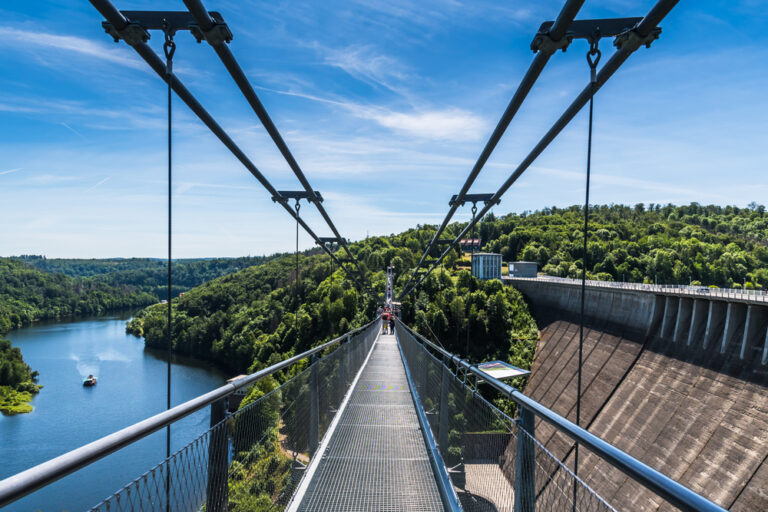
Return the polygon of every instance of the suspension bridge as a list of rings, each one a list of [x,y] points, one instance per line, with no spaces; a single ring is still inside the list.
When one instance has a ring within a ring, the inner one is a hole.
[[[590,396],[593,374],[587,373],[582,387],[582,372],[598,343],[589,340],[589,317],[599,314],[584,275],[567,290],[549,290],[540,301],[569,309],[580,322],[567,341],[569,376],[561,381],[576,384],[565,405],[548,396],[557,368],[545,369],[557,343],[547,344],[532,378],[530,394],[515,389],[419,334],[396,318],[394,333],[389,333],[379,317],[362,327],[177,406],[170,407],[170,383],[167,410],[0,482],[0,506],[8,505],[107,456],[119,457],[122,449],[162,429],[197,411],[209,407],[212,426],[191,443],[172,454],[168,441],[164,459],[94,507],[93,511],[138,510],[367,510],[462,510],[493,511],[657,509],[720,511],[736,502],[712,501],[718,481],[692,489],[675,479],[587,428],[599,414],[588,400],[581,415],[582,396]],[[172,277],[172,124],[171,99],[175,93],[270,194],[274,202],[296,221],[296,235],[303,228],[360,289],[390,307],[415,290],[505,194],[581,109],[589,103],[590,123],[584,216],[584,245],[589,227],[589,165],[593,100],[599,90],[641,46],[649,47],[662,34],[659,25],[677,1],[660,0],[642,17],[575,21],[584,0],[567,0],[556,18],[540,25],[530,46],[536,55],[462,187],[449,201],[449,210],[398,294],[390,271],[382,296],[372,288],[361,266],[324,207],[322,194],[312,186],[229,48],[233,36],[222,14],[207,10],[200,0],[184,0],[185,11],[120,11],[108,0],[89,0],[104,18],[103,28],[115,41],[127,43],[168,86],[168,335],[173,323],[170,292]],[[178,32],[187,32],[212,47],[300,183],[299,190],[277,190],[172,70]],[[470,193],[470,189],[551,57],[582,39],[587,41],[588,84],[494,193]],[[674,320],[675,343],[684,323],[689,346],[694,335],[695,314],[704,310],[682,291],[659,291],[671,313],[650,311],[648,337],[663,322],[658,338],[665,338],[674,306],[687,320]],[[269,376],[293,369],[299,363],[304,368],[287,381],[243,407],[236,406],[245,391]],[[279,477],[269,490],[269,503],[252,501],[253,475],[262,468]],[[601,491],[612,475],[593,471],[599,462],[620,475],[630,488],[630,498]],[[471,202],[473,219],[453,239],[441,239],[456,211]],[[321,236],[301,217],[301,200],[316,208],[333,236]],[[741,336],[750,342],[766,328],[762,309],[743,309],[755,317]],[[515,404],[514,418],[486,398],[483,389]],[[598,41],[612,37],[616,51],[602,63]],[[164,36],[164,59],[147,44],[153,31]],[[522,281],[511,284],[528,289],[526,294],[536,297],[537,282]],[[744,308],[762,307],[763,298],[747,297]],[[724,340],[735,334],[727,327],[716,335]],[[667,446],[668,458],[675,458],[676,446]],[[641,502],[631,496],[651,496]]]

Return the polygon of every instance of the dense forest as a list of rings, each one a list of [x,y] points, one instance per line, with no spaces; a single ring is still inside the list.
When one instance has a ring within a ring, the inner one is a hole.
[[[591,279],[674,284],[696,284],[740,288],[761,288],[768,285],[768,217],[763,206],[752,203],[748,208],[704,206],[694,203],[687,206],[637,205],[633,207],[617,205],[591,207],[590,226],[588,241],[588,271]],[[478,231],[486,243],[485,250],[501,253],[505,261],[519,260],[538,261],[540,270],[549,275],[564,277],[579,277],[582,264],[583,208],[574,206],[566,209],[548,208],[529,214],[509,215],[499,219],[486,218]]]
[[[87,278],[114,286],[130,286],[142,291],[154,294],[159,300],[167,297],[167,260],[147,258],[76,259],[47,258],[35,255],[23,255],[16,258],[33,267],[49,273],[58,273],[77,278]],[[244,257],[234,258],[186,259],[173,260],[173,280],[172,295],[176,296],[194,287],[222,276],[253,266],[258,265],[282,255],[276,254],[271,256]]]
[[[37,372],[33,371],[24,361],[20,350],[11,346],[11,342],[0,337],[0,411],[4,414],[14,414],[31,412],[33,408],[29,403],[33,394],[37,393],[41,386],[36,384]]]
[[[24,326],[43,319],[59,319],[73,316],[102,314],[111,310],[140,307],[157,302],[157,298],[149,293],[139,291],[134,287],[125,285],[115,286],[89,279],[74,278],[61,274],[52,274],[27,266],[19,260],[0,258],[0,335],[12,329]]]
[[[375,310],[375,301],[368,297],[365,301],[339,270],[333,273],[327,256],[305,254],[300,257],[300,283],[295,287],[295,258],[287,256],[212,281],[190,291],[173,301],[174,325],[174,349],[181,353],[212,360],[226,368],[239,372],[256,369],[283,359],[287,355],[305,350],[314,344],[363,323],[368,316],[365,312]],[[128,324],[128,332],[144,337],[148,346],[166,347],[166,305],[159,304],[145,309]],[[296,303],[301,305],[295,315]]]
[[[192,290],[173,301],[174,327],[174,350],[189,355],[205,358],[235,372],[253,371],[276,362],[363,324],[371,319],[376,310],[378,297],[363,296],[339,269],[333,272],[327,255],[305,255],[300,258],[301,279],[295,287],[294,257],[288,256],[217,279]],[[441,338],[457,352],[465,351],[468,328],[482,344],[472,344],[471,353],[479,357],[491,354],[506,359],[519,352],[511,348],[521,340],[535,340],[536,328],[519,293],[513,289],[502,287],[500,282],[480,283],[466,271],[435,273],[428,278],[418,295],[403,299],[403,319],[429,335]],[[392,265],[400,269],[399,277],[406,278],[402,270],[415,263],[429,236],[430,231],[420,228],[397,235],[370,238],[352,245],[375,290],[383,290],[386,265]],[[151,306],[138,314],[128,325],[128,332],[145,337],[148,346],[166,347],[167,305]],[[532,345],[526,349],[532,356]]]
[[[285,256],[202,285],[174,301],[174,347],[178,352],[210,359],[234,371],[246,371],[268,365],[364,323],[373,316],[377,299],[362,296],[339,270],[332,274],[328,256],[303,254],[301,258],[301,281],[295,290],[293,257]],[[588,249],[589,278],[664,283],[700,283],[717,286],[759,288],[768,285],[768,219],[763,206],[753,204],[748,208],[693,205],[684,206],[638,205],[593,206],[591,214]],[[403,298],[403,319],[427,337],[440,340],[452,351],[475,359],[506,358],[523,367],[531,362],[536,329],[520,294],[498,282],[479,282],[461,268],[461,252],[450,252],[443,268],[430,274],[416,294]],[[541,270],[549,275],[579,277],[582,264],[583,208],[576,207],[554,208],[499,217],[489,214],[476,228],[486,251],[502,253],[504,261],[537,260]],[[376,291],[383,289],[385,267],[395,266],[396,289],[401,289],[436,229],[432,226],[420,226],[396,235],[372,237],[350,245]],[[129,326],[129,332],[145,337],[149,346],[165,346],[165,306],[159,305],[144,310]],[[464,225],[456,223],[449,226],[445,237],[457,234]],[[468,332],[471,340],[484,340],[466,344]]]

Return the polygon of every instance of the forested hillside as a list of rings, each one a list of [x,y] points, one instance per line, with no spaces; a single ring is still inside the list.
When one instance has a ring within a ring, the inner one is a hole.
[[[20,349],[11,347],[11,342],[0,337],[0,412],[7,414],[14,414],[32,412],[32,406],[28,404],[34,394],[38,392],[41,386],[36,384],[37,376],[24,361]]]
[[[87,279],[77,279],[61,274],[51,274],[32,268],[17,260],[0,258],[0,335],[12,329],[27,325],[38,320],[64,318],[77,315],[93,315],[116,309],[145,306],[157,302],[157,297],[129,286],[116,287],[105,283]]]
[[[152,293],[159,299],[164,299],[167,295],[166,283],[167,277],[167,264],[165,260],[146,258],[78,259],[45,258],[45,256],[25,255],[16,258],[33,267],[51,273],[59,273],[74,277],[85,277],[114,286],[131,286],[140,291]],[[271,256],[242,257],[236,258],[185,259],[173,260],[173,284],[172,295],[176,296],[194,287],[227,274],[233,273],[248,267],[260,264],[280,256],[276,254]]]
[[[332,274],[328,255],[301,256],[301,276],[297,301],[294,302],[294,258],[288,256],[223,277],[194,289],[174,301],[174,349],[179,352],[212,360],[235,372],[250,371],[272,364],[361,325],[374,317],[378,298],[361,295],[339,269]],[[474,337],[470,352],[477,357],[493,356],[512,360],[522,365],[529,365],[536,336],[536,327],[520,294],[512,288],[503,288],[500,282],[481,283],[463,271],[456,273],[435,273],[428,278],[417,296],[403,299],[403,319],[430,337],[437,336],[454,351],[463,353],[466,347],[466,328],[470,329]],[[395,265],[402,280],[406,277],[402,270],[415,264],[430,235],[430,229],[418,228],[399,235],[370,238],[352,245],[375,290],[383,290],[386,265]],[[148,346],[165,347],[166,319],[167,310],[165,304],[146,308],[128,325],[128,332],[145,337]],[[298,303],[298,315],[293,314]]]
[[[364,300],[339,271],[332,275],[328,257],[302,255],[300,259],[301,281],[297,290],[293,285],[295,260],[293,256],[282,257],[265,264],[222,277],[194,289],[174,301],[174,348],[179,352],[213,360],[222,366],[239,372],[260,367],[281,360],[287,354],[304,350],[316,342],[346,331],[353,325],[361,325],[368,316],[363,311],[375,309],[375,302],[371,299]],[[128,332],[145,337],[148,346],[165,347],[166,317],[166,305],[155,305],[144,310],[128,325]],[[294,292],[298,293],[298,301],[301,305],[296,322]]]
[[[374,315],[376,300],[361,295],[339,270],[332,275],[327,255],[302,255],[302,277],[298,292],[298,323],[294,317],[293,258],[289,255],[204,284],[175,301],[174,347],[178,351],[212,360],[237,372],[266,366],[364,323]],[[744,208],[691,205],[687,206],[596,206],[592,212],[589,240],[589,274],[590,278],[669,283],[699,282],[708,285],[757,287],[768,285],[768,217],[761,205]],[[496,282],[479,282],[455,266],[462,256],[456,250],[445,259],[445,270],[434,271],[415,295],[403,298],[403,318],[427,337],[438,339],[452,351],[466,356],[468,331],[470,357],[476,360],[502,358],[524,367],[530,364],[537,330],[519,293]],[[534,213],[512,214],[497,218],[489,214],[476,230],[484,242],[483,250],[502,253],[504,261],[537,260],[541,270],[552,275],[578,277],[582,263],[583,210],[577,206],[564,209],[548,208]],[[434,226],[420,226],[397,235],[370,238],[350,245],[376,290],[383,290],[385,267],[395,266],[397,289],[401,289],[435,230]],[[165,307],[153,306],[141,313],[129,326],[129,332],[145,336],[150,346],[165,346]],[[455,236],[464,225],[452,223],[444,237]]]
[[[638,205],[631,207],[621,205],[595,206],[591,211],[588,250],[589,273],[591,278],[607,280],[677,284],[698,283],[723,287],[737,287],[760,288],[768,285],[768,215],[762,205],[752,204],[750,208],[702,206],[695,203],[687,206]],[[537,261],[541,272],[551,275],[565,277],[579,277],[582,264],[583,208],[571,207],[566,209],[548,208],[531,214],[511,215],[498,219],[489,219],[482,223],[479,232],[487,243],[485,249],[502,254],[505,261],[520,260]]]

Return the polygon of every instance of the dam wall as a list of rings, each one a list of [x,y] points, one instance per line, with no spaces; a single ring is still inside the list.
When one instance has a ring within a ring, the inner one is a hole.
[[[743,511],[768,510],[768,313],[768,304],[722,298],[629,289],[602,285],[586,288],[581,405],[581,426],[727,509]],[[541,334],[526,394],[574,422],[576,418],[576,397],[581,283],[528,279],[504,280],[519,289],[529,302]],[[579,476],[618,509],[639,510],[675,510],[669,504],[624,476],[621,472],[582,448],[580,452]],[[537,436],[551,452],[573,467],[573,443],[544,422],[536,422]]]

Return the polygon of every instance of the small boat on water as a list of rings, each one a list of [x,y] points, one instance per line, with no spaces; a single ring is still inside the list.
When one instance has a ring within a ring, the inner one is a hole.
[[[85,387],[89,387],[94,386],[97,382],[97,378],[95,377],[91,374],[87,378],[83,380],[83,386]]]

